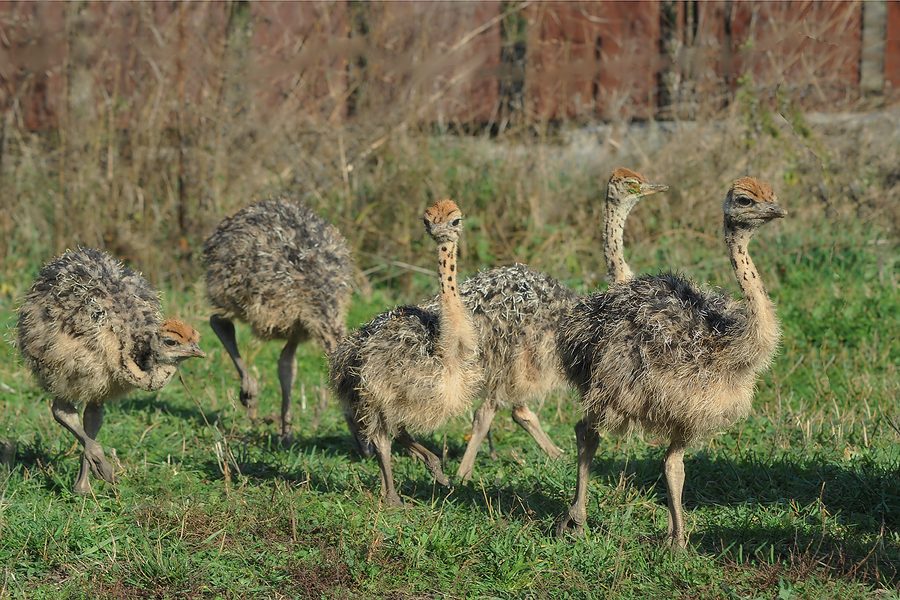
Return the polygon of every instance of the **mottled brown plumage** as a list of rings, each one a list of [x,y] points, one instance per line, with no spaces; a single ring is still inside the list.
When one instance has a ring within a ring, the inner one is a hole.
[[[215,311],[210,324],[231,357],[241,379],[240,401],[249,409],[250,417],[255,419],[258,396],[257,382],[252,378],[237,348],[233,320],[239,320],[248,324],[260,339],[283,339],[287,341],[277,364],[282,393],[282,437],[287,441],[291,436],[291,391],[296,372],[294,356],[298,344],[310,338],[319,342],[328,354],[346,334],[345,320],[350,298],[353,269],[349,248],[339,231],[301,203],[282,196],[248,206],[222,222],[204,244],[207,295]],[[355,434],[355,423],[347,422]]]
[[[192,356],[204,356],[198,346],[199,334],[189,326],[173,319],[162,321],[158,295],[140,275],[99,250],[80,248],[57,257],[42,268],[19,309],[18,327],[18,349],[42,387],[53,397],[53,417],[84,445],[82,468],[75,485],[76,493],[90,492],[89,472],[113,483],[113,471],[95,439],[102,423],[103,405],[135,388],[154,392],[168,383],[181,361]],[[83,405],[84,409],[84,427],[77,411]]]
[[[470,440],[456,475],[465,480],[471,477],[477,452],[488,433],[492,420],[498,409],[511,405],[514,420],[528,432],[549,456],[556,458],[562,453],[543,430],[537,417],[527,405],[566,385],[555,344],[555,334],[559,319],[577,297],[575,293],[553,278],[522,265],[514,265],[482,271],[461,283],[462,302],[471,310],[480,342],[485,380],[483,395],[485,399],[475,414]]]
[[[471,436],[457,473],[464,480],[471,477],[478,449],[488,433],[493,418],[499,408],[511,403],[514,420],[528,432],[549,456],[556,458],[563,453],[542,429],[538,417],[527,405],[566,385],[556,347],[555,336],[560,319],[577,299],[577,295],[555,279],[520,265],[483,271],[466,280],[461,287],[462,300],[471,310],[480,335],[485,376],[485,400],[475,413]],[[624,167],[613,171],[607,186],[605,232],[605,253],[610,271],[610,281],[625,281],[633,276],[624,260],[622,243],[625,220],[632,209],[642,198],[669,189],[664,185],[648,183],[642,175]]]
[[[611,287],[607,292],[590,295],[575,304],[558,333],[559,348],[569,381],[579,389],[585,417],[576,427],[578,446],[578,477],[575,501],[557,526],[560,533],[573,526],[580,530],[586,519],[586,489],[590,464],[598,444],[598,427],[622,432],[635,424],[671,440],[664,465],[669,495],[669,541],[682,547],[686,542],[680,497],[684,478],[683,455],[686,444],[727,427],[748,414],[757,375],[769,366],[780,336],[774,310],[746,248],[756,227],[785,214],[767,185],[746,177],[731,185],[723,205],[726,243],[744,299],[739,302],[717,291],[705,289],[675,274],[645,276]]]
[[[457,244],[461,229],[462,214],[452,201],[444,200],[437,203],[425,212],[424,221],[427,232],[438,244],[439,275],[441,291],[440,302],[432,307],[403,306],[382,314],[346,337],[330,357],[330,374],[332,385],[348,413],[355,415],[375,449],[382,475],[382,495],[389,504],[396,505],[402,502],[394,487],[391,465],[391,442],[394,438],[423,462],[441,484],[448,485],[449,481],[442,471],[438,457],[413,439],[409,432],[422,433],[434,431],[449,419],[465,411],[480,388],[482,376],[477,336],[470,313],[460,300],[456,266]]]

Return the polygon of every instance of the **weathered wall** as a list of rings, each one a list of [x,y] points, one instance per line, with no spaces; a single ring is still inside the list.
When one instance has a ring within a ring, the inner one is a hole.
[[[523,120],[697,117],[699,106],[726,106],[742,82],[777,92],[806,108],[825,109],[842,106],[860,97],[863,60],[863,3],[856,1],[749,2],[658,0],[643,2],[426,2],[350,3],[340,0],[305,3],[85,3],[17,2],[0,0],[0,107],[13,111],[26,129],[54,128],[74,104],[108,111],[117,125],[126,127],[133,119],[162,118],[169,127],[205,117],[204,109],[221,104],[227,85],[245,91],[246,110],[265,121],[289,111],[319,124],[410,111],[419,122],[492,123],[515,112]],[[884,4],[882,29],[883,76],[865,77],[892,98],[900,85],[900,0]],[[93,103],[73,102],[92,95]]]

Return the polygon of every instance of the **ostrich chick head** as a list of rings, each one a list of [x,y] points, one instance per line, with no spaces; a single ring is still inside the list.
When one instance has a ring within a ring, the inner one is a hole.
[[[778,204],[777,198],[770,185],[752,177],[743,177],[738,179],[733,183],[726,196],[723,207],[726,227],[741,229],[753,229],[776,218],[784,218],[788,212]]]
[[[173,319],[165,320],[160,328],[159,336],[154,340],[152,349],[160,364],[176,365],[188,358],[195,357],[205,357],[205,353],[200,348],[198,344],[200,337],[199,332],[183,322]]]
[[[458,242],[462,226],[463,215],[455,202],[449,199],[444,199],[437,202],[425,211],[423,220],[427,233],[438,243],[450,242],[454,243]]]
[[[620,167],[614,170],[608,182],[607,195],[607,202],[613,206],[631,209],[643,198],[669,189],[668,185],[652,183],[648,182],[642,175],[629,169]]]

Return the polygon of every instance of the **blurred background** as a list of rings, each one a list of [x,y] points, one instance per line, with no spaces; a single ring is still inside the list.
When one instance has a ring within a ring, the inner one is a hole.
[[[140,268],[157,283],[189,288],[200,274],[199,247],[221,218],[270,193],[289,189],[339,226],[356,252],[361,283],[394,286],[409,294],[415,284],[407,264],[431,265],[419,223],[420,212],[434,197],[453,196],[470,216],[463,255],[467,268],[519,260],[591,286],[605,275],[599,248],[605,181],[614,166],[628,166],[673,187],[629,222],[626,241],[638,265],[691,264],[701,260],[691,246],[719,255],[720,202],[731,179],[749,173],[769,179],[794,217],[783,227],[817,240],[823,231],[865,231],[895,249],[900,185],[900,2],[752,2],[667,0],[640,2],[429,2],[188,3],[0,2],[0,296],[23,291],[21,272],[78,243],[104,247]]]

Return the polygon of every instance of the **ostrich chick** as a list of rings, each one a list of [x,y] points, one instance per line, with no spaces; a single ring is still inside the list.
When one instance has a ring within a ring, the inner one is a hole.
[[[544,431],[537,416],[527,404],[567,385],[554,341],[560,320],[577,299],[576,294],[554,278],[520,265],[485,270],[467,279],[461,286],[462,301],[470,308],[480,336],[485,378],[485,400],[475,413],[470,439],[456,475],[464,480],[471,478],[478,449],[489,432],[492,420],[499,408],[511,404],[513,420],[527,431],[549,457],[557,458],[563,454]],[[639,173],[625,168],[616,168],[608,180],[606,202],[604,247],[610,283],[626,281],[634,276],[623,257],[623,230],[628,215],[642,198],[668,190],[666,185],[650,183]]]
[[[749,413],[757,376],[770,365],[780,337],[775,311],[747,249],[751,238],[759,226],[786,215],[769,185],[747,176],[732,183],[724,202],[724,236],[734,272],[744,297],[743,302],[704,288],[673,274],[640,277],[587,297],[575,304],[558,335],[559,348],[569,380],[579,389],[585,417],[576,425],[578,463],[575,501],[557,524],[558,535],[573,527],[581,532],[586,519],[586,496],[590,465],[598,445],[598,428],[623,431],[635,423],[670,440],[664,464],[669,513],[668,541],[682,548],[686,543],[682,504],[684,476],[683,454],[688,443],[729,426]]]
[[[303,204],[281,197],[248,206],[222,222],[203,245],[208,299],[216,311],[210,318],[210,324],[231,358],[241,380],[240,400],[253,420],[257,417],[258,383],[251,377],[237,347],[233,319],[249,323],[256,336],[264,340],[275,339],[287,340],[277,364],[281,390],[281,437],[287,443],[291,438],[291,392],[296,373],[295,354],[298,344],[310,338],[317,341],[330,354],[346,333],[345,319],[350,299],[353,267],[348,246],[340,232]],[[356,423],[348,417],[348,424],[356,439]]]
[[[18,349],[42,387],[53,397],[52,414],[57,422],[72,433],[83,446],[82,466],[73,490],[81,495],[91,493],[90,473],[114,484],[113,470],[96,438],[103,421],[104,404],[136,388],[148,391],[160,390],[172,377],[179,363],[187,358],[205,356],[198,345],[199,333],[182,322],[172,319],[161,321],[159,296],[143,277],[100,250],[82,248],[68,251],[43,267],[25,298],[18,315]],[[82,406],[84,410],[84,425],[77,409]]]
[[[332,385],[348,413],[357,415],[366,436],[374,446],[381,470],[382,494],[388,504],[399,506],[402,502],[394,487],[391,465],[391,441],[394,437],[415,456],[424,462],[439,483],[449,486],[449,481],[442,471],[438,457],[413,439],[409,432],[420,433],[432,432],[451,418],[467,410],[481,385],[482,375],[477,337],[470,313],[462,302],[458,291],[456,262],[458,241],[462,226],[462,214],[454,202],[443,199],[427,210],[424,216],[426,230],[439,246],[440,305],[434,309],[409,306],[399,307],[380,315],[344,339],[330,358]]]

